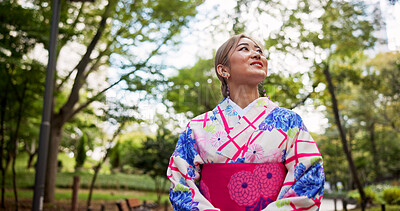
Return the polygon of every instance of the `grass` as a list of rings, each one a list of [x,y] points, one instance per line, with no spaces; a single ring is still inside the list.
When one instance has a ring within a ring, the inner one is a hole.
[[[155,185],[153,180],[150,176],[143,174],[134,174],[112,173],[105,167],[108,165],[104,165],[105,171],[101,171],[97,177],[94,189],[104,189],[127,190],[150,191],[155,191]],[[89,188],[93,175],[93,170],[89,169],[85,171],[73,172],[73,166],[74,160],[63,153],[60,153],[60,157],[63,163],[63,170],[57,173],[56,184],[56,188],[71,188],[73,183],[73,176],[80,176],[80,187],[84,189]],[[17,187],[23,189],[32,189],[34,185],[35,172],[33,168],[29,169],[26,169],[26,162],[27,158],[26,154],[20,154],[17,160],[16,165],[17,177],[16,179]],[[6,188],[12,188],[12,175],[9,167],[6,176]],[[169,192],[169,187],[166,187],[164,191]]]
[[[386,211],[399,211],[400,209],[400,205],[386,205],[385,210]],[[380,211],[382,210],[380,204],[378,207],[378,205],[376,206],[367,208],[366,210],[371,211]],[[356,208],[358,209],[352,209],[352,211],[361,211],[361,208]]]
[[[95,200],[102,201],[116,201],[121,200],[127,198],[137,198],[142,201],[153,201],[153,202],[157,200],[157,195],[153,192],[139,191],[125,190],[121,190],[99,189],[93,191],[92,200],[97,201]],[[64,189],[56,188],[55,199],[58,200],[65,200],[70,201],[72,198],[72,189]],[[33,199],[33,189],[18,189],[18,199]],[[89,194],[87,189],[80,189],[78,192],[78,199],[81,201],[86,201],[88,198],[88,194]],[[15,197],[12,189],[6,189],[5,197],[10,199]],[[162,201],[168,200],[168,194],[163,194],[161,200]]]
[[[150,176],[146,175],[131,175],[119,173],[113,174],[99,174],[96,180],[95,187],[97,189],[135,190],[148,191],[154,191],[154,182]],[[56,180],[56,188],[71,188],[73,183],[74,176],[80,176],[80,187],[85,189],[89,188],[93,175],[94,174],[83,172],[74,173],[68,172],[58,172]],[[18,188],[29,189],[34,187],[34,183],[35,173],[32,171],[25,171],[21,172],[17,172],[17,177],[16,182]],[[6,188],[12,188],[12,177],[11,173],[6,173]],[[167,192],[169,187],[166,187],[165,192]]]
[[[92,201],[110,202],[122,200],[126,198],[137,198],[142,201],[157,201],[157,194],[154,192],[155,186],[154,182],[150,176],[143,174],[133,174],[111,173],[106,163],[97,177],[92,197]],[[80,189],[78,193],[78,199],[85,202],[88,198],[89,187],[94,173],[91,165],[86,167],[84,171],[74,172],[74,165],[75,161],[64,153],[60,153],[58,158],[62,161],[63,165],[62,171],[57,173],[55,199],[58,201],[70,201],[72,198],[72,188],[74,176],[80,176]],[[16,165],[16,182],[18,189],[18,198],[21,200],[32,200],[35,174],[35,168],[27,169],[27,155],[23,153],[18,155]],[[14,201],[14,196],[11,169],[9,166],[6,176],[5,184],[6,188],[5,196],[7,200]],[[168,201],[168,195],[169,187],[166,187],[165,192],[162,196],[161,201]],[[96,164],[95,160],[87,163],[88,164]]]

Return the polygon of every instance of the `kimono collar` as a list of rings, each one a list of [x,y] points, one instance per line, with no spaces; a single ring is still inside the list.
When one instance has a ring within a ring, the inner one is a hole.
[[[244,117],[249,120],[255,117],[259,113],[266,109],[268,110],[268,113],[274,108],[278,106],[266,97],[262,97],[257,99],[251,103],[244,109],[242,109],[235,103],[233,101],[226,98],[217,105],[213,110],[211,115],[211,120],[217,120],[223,125],[228,134],[233,127]]]
[[[230,159],[235,159],[238,155],[237,153],[244,148],[246,143],[255,131],[258,130],[258,127],[268,114],[274,109],[278,106],[266,97],[261,97],[256,100],[250,104],[244,109],[239,110],[248,110],[244,115],[240,116],[237,110],[235,110],[234,105],[241,108],[228,99],[225,99],[213,109],[212,113],[210,117],[211,120],[217,120],[225,131],[229,140],[227,141],[217,149],[217,153],[226,157]]]
[[[236,112],[237,112],[239,116],[244,116],[258,100],[262,99],[260,98],[258,98],[256,99],[249,104],[244,108],[242,108],[238,105],[232,100],[231,99],[227,99],[229,105],[230,104],[233,108]]]

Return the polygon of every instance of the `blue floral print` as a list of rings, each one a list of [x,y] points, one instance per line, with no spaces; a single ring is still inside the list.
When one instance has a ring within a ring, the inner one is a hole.
[[[215,116],[216,115],[212,115],[211,117],[210,115],[210,119],[213,121],[217,119]]]
[[[286,159],[286,149],[283,149],[282,151],[282,155],[281,160],[282,158],[282,163],[285,163]]]
[[[170,191],[169,197],[171,202],[174,209],[174,210],[185,211],[197,211],[199,210],[197,206],[198,204],[198,202],[193,202],[192,199],[192,192],[188,191],[179,191],[181,190],[175,191],[174,192],[172,188]]]
[[[321,163],[316,163],[308,169],[304,175],[293,185],[293,189],[297,195],[302,196],[306,195],[309,198],[315,198],[317,194],[322,195],[324,190],[325,177],[324,174],[323,168]]]
[[[288,109],[277,107],[269,114],[259,126],[259,130],[267,130],[271,131],[273,127],[277,129],[282,129],[282,131],[286,132],[291,128],[293,128],[306,129],[300,116],[296,113]]]
[[[194,143],[195,145],[195,139],[194,139],[190,136],[192,132],[192,130],[189,126],[186,131],[187,132],[182,132],[179,137],[178,143],[172,156],[176,157],[178,156],[188,162],[188,164],[194,167],[194,159],[197,154],[198,156],[198,153],[195,148]]]
[[[296,180],[297,180],[303,175],[306,170],[306,166],[304,164],[300,163],[295,167],[294,175]]]
[[[228,105],[225,110],[226,113],[230,116],[235,116],[239,114],[233,109],[233,107],[231,105]]]
[[[259,200],[257,200],[254,204],[250,206],[246,206],[245,209],[245,211],[259,211],[267,207],[267,205],[271,203],[272,201],[273,203],[273,200],[269,198],[265,199],[265,198],[261,196]]]
[[[216,109],[213,110],[213,115],[216,115],[220,112]]]
[[[263,130],[264,131],[268,130],[269,131],[273,131],[271,130],[275,127],[273,125],[269,125],[264,122],[262,122],[259,126],[259,130]]]
[[[238,157],[236,161],[235,161],[232,160],[228,162],[231,163],[244,163],[245,159],[245,157],[239,157],[239,159]]]
[[[287,192],[290,188],[283,188],[278,196],[277,200],[278,200],[282,199]]]
[[[212,111],[212,115],[210,117],[211,120],[213,121],[217,119],[216,116],[219,112],[217,109],[215,109]]]
[[[181,177],[179,181],[179,183],[183,185],[187,185],[187,183],[185,179],[183,178],[185,177]]]
[[[189,176],[193,179],[195,176],[195,172],[193,168],[191,167],[190,166],[187,170]]]

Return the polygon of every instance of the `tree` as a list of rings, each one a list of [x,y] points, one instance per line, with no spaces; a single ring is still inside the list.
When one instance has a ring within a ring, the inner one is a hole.
[[[132,91],[146,89],[146,81],[151,79],[142,77],[138,72],[153,74],[158,72],[158,66],[151,62],[151,58],[160,53],[161,47],[173,42],[173,38],[196,12],[195,8],[202,1],[171,1],[167,0],[159,1],[141,1],[122,0],[118,1],[97,1],[93,4],[77,3],[62,3],[60,20],[59,51],[69,43],[80,43],[86,47],[81,59],[77,65],[64,74],[57,72],[56,88],[51,120],[51,129],[46,174],[45,201],[50,202],[54,200],[54,195],[58,148],[61,142],[63,125],[93,102],[98,101],[103,96],[105,92],[118,84],[123,84]],[[122,70],[120,78],[99,90],[99,87],[94,88],[87,84],[87,79],[91,78],[93,74],[103,71],[113,58],[120,60],[114,64]],[[34,11],[40,21],[35,26],[41,25],[43,30],[49,21],[51,10],[49,1],[33,1],[30,7],[22,7],[14,2],[21,10]],[[32,45],[43,43],[47,47],[47,31],[28,31],[24,31],[38,39]],[[57,94],[61,91],[67,93],[67,99],[61,102],[56,100]],[[89,91],[91,95],[81,96],[83,90]],[[22,22],[21,26],[28,28],[29,26]]]
[[[285,54],[281,58],[274,56],[271,60],[278,58],[284,62],[286,58],[297,59],[311,65],[311,70],[306,72],[302,77],[294,76],[292,80],[302,81],[307,80],[312,82],[303,86],[295,86],[298,91],[288,95],[296,100],[287,102],[283,105],[289,107],[295,106],[313,96],[312,101],[316,104],[321,104],[330,109],[329,115],[336,126],[343,150],[351,170],[351,175],[361,195],[363,208],[366,204],[366,199],[356,166],[352,157],[350,149],[349,137],[354,139],[354,133],[346,132],[346,126],[342,112],[343,103],[337,96],[344,83],[355,84],[359,83],[361,70],[357,67],[352,67],[356,62],[355,58],[359,58],[359,54],[375,45],[376,39],[372,34],[374,30],[378,30],[380,25],[371,23],[378,23],[376,13],[367,14],[367,7],[361,2],[328,0],[315,2],[315,1],[302,0],[297,2],[297,5],[288,5],[284,2],[280,3],[273,1],[240,1],[234,13],[243,13],[235,17],[242,18],[246,22],[244,13],[250,13],[252,22],[259,20],[256,17],[266,14],[283,24],[275,31],[271,32],[269,38],[265,40],[265,44],[269,50],[270,54]],[[278,67],[281,75],[285,74],[287,68],[283,65]],[[241,32],[240,25],[231,31]],[[288,84],[295,84],[291,80]],[[285,102],[284,97],[281,101]]]
[[[97,176],[101,168],[101,167],[109,156],[109,155],[113,148],[112,147],[113,144],[118,135],[120,135],[121,132],[124,127],[125,127],[126,121],[124,121],[119,125],[117,130],[114,133],[111,139],[109,139],[106,148],[106,152],[104,156],[101,161],[97,162],[99,163],[94,167],[94,173],[89,189],[89,195],[87,201],[87,209],[90,210],[91,204],[92,195],[94,186],[96,181]]]
[[[166,128],[167,120],[160,116],[159,114],[158,119],[158,129],[155,137],[147,137],[142,144],[137,150],[134,154],[133,158],[131,162],[133,166],[142,170],[147,174],[151,176],[155,183],[155,188],[157,195],[157,203],[160,204],[161,196],[162,192],[165,190],[165,186],[167,181],[165,178],[165,167],[168,166],[169,158],[173,151],[175,147],[178,136],[172,134],[170,130]]]
[[[330,99],[325,106],[332,108],[332,111],[346,157],[350,167],[352,177],[358,188],[362,201],[362,209],[365,208],[366,199],[362,184],[360,180],[352,157],[348,148],[348,141],[339,108],[339,103],[336,96],[336,92],[338,85],[333,84],[341,81],[337,78],[341,73],[345,73],[347,77],[354,72],[349,65],[343,65],[358,52],[362,51],[373,46],[376,40],[371,34],[375,30],[365,11],[365,5],[362,3],[346,2],[329,0],[320,2],[303,1],[299,1],[297,9],[290,10],[288,21],[283,23],[281,30],[291,30],[298,33],[284,34],[286,33],[278,34],[275,43],[281,43],[282,50],[295,52],[297,51],[304,52],[311,51],[314,55],[314,84],[325,83],[330,97]],[[321,30],[308,30],[306,20],[301,18],[303,14],[308,15],[317,10],[324,11],[314,20],[319,26]],[[297,39],[301,45],[291,44]]]
[[[41,105],[36,102],[40,102],[40,93],[44,93],[41,85],[44,80],[44,66],[26,55],[34,47],[34,43],[39,39],[32,34],[40,29],[37,25],[44,26],[36,15],[37,11],[24,8],[13,1],[2,1],[0,4],[0,18],[1,22],[0,27],[0,46],[1,50],[0,55],[0,76],[2,79],[0,83],[0,88],[2,92],[0,96],[0,122],[1,126],[0,133],[1,142],[0,147],[0,153],[1,161],[0,165],[2,177],[1,184],[2,193],[1,202],[1,206],[4,207],[5,174],[10,161],[12,161],[13,184],[16,203],[18,201],[17,197],[15,164],[15,160],[19,150],[18,148],[20,140],[24,141],[25,145],[31,145],[34,141],[29,137],[35,133],[33,129],[39,127],[37,123],[40,116],[40,111]]]
[[[78,143],[78,144],[75,157],[76,164],[75,166],[75,170],[78,170],[82,168],[87,156],[86,155],[86,150],[85,148],[88,142],[88,136],[84,133],[83,133]]]
[[[222,96],[220,92],[220,83],[216,75],[213,65],[214,59],[199,59],[193,67],[179,69],[177,75],[169,78],[166,83],[165,96],[165,100],[169,101],[176,112],[181,113],[185,113],[188,118],[191,118],[200,114],[211,110],[222,100]],[[277,101],[282,105],[292,109],[304,103],[305,100],[311,96],[311,92],[305,95],[300,93],[303,87],[302,81],[297,79],[301,78],[301,73],[292,73],[287,75],[272,73],[259,86],[260,90],[259,90],[261,97],[264,93],[272,99]],[[163,104],[169,105],[168,101]],[[264,86],[266,90],[262,90]],[[299,100],[299,96],[302,98]]]
[[[220,90],[219,81],[215,74],[213,66],[213,59],[199,59],[193,67],[180,69],[178,75],[168,78],[167,87],[165,90],[165,99],[173,103],[171,104],[177,113],[186,113],[187,117],[192,117],[213,109],[222,99],[222,97],[219,91]]]

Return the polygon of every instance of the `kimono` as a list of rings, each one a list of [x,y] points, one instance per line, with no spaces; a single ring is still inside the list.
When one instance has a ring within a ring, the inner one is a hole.
[[[169,197],[174,210],[223,210],[318,210],[323,194],[325,178],[322,163],[322,158],[318,148],[299,115],[291,110],[279,107],[266,97],[256,99],[249,107],[248,112],[241,116],[234,108],[232,100],[225,99],[212,110],[196,117],[189,122],[184,132],[180,134],[175,150],[170,158],[170,162],[167,171],[167,176],[171,182],[171,188]],[[217,206],[226,203],[236,207],[227,209]]]

